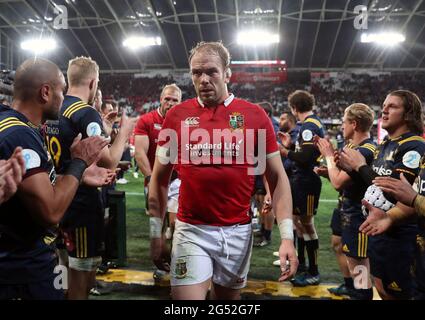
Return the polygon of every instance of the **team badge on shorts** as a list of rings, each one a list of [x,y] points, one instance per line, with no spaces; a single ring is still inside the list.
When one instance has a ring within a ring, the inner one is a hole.
[[[230,118],[229,123],[232,130],[243,129],[244,125],[244,116],[237,112],[234,112],[230,115],[229,116]]]
[[[177,279],[181,279],[185,278],[187,274],[187,270],[186,261],[183,259],[177,259],[176,261],[175,272],[175,276]]]

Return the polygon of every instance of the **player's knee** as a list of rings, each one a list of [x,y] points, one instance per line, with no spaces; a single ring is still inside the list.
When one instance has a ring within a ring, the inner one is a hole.
[[[341,239],[342,238],[333,236],[331,240],[331,246],[334,252],[338,254],[342,253],[342,246]]]

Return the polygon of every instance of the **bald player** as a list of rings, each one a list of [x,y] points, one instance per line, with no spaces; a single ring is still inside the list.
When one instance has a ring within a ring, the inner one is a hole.
[[[94,137],[81,141],[81,136],[76,137],[70,148],[70,162],[61,175],[57,176],[39,128],[46,119],[57,119],[59,110],[63,100],[63,92],[65,88],[65,81],[62,73],[55,64],[47,60],[35,58],[26,60],[17,70],[15,80],[12,107],[0,106],[0,159],[10,159],[17,147],[23,148],[21,152],[25,161],[25,174],[16,194],[0,206],[0,299],[63,299],[62,289],[54,286],[54,269],[57,263],[54,241],[56,236],[56,227],[72,200],[82,179],[85,169],[95,161],[98,154],[108,143],[100,137]]]
[[[55,122],[49,122],[48,131],[48,138],[51,146],[50,150],[58,173],[65,172],[71,160],[69,149],[76,136],[80,135],[84,138],[96,136],[106,136],[105,131],[110,132],[113,128],[105,128],[100,115],[92,106],[94,102],[99,80],[99,67],[95,61],[87,57],[78,57],[69,61],[67,73],[68,81],[68,92],[64,99],[60,112],[59,121]],[[96,269],[101,262],[101,255],[103,248],[103,233],[104,215],[98,188],[81,185],[77,192],[61,223],[69,256],[69,282],[68,299],[87,299],[89,291],[94,285]],[[121,129],[110,147],[105,147],[99,154],[98,166],[110,169],[115,169],[120,161],[126,143],[133,129],[135,120],[129,120],[124,113],[121,122]]]

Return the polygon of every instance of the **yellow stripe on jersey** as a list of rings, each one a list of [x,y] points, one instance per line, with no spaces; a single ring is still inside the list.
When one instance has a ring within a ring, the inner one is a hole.
[[[82,109],[87,108],[92,108],[88,105],[82,105],[84,106],[80,106],[71,111],[67,117],[67,118],[71,118],[72,115],[76,112]]]
[[[16,126],[23,126],[28,127],[28,125],[23,122],[19,121],[11,120],[12,121],[5,122],[1,125],[0,126],[0,132],[1,132],[11,127]]]
[[[6,122],[13,120],[15,120],[19,121],[19,119],[15,117],[10,117],[6,118],[4,120],[0,121],[0,125],[1,125]]]
[[[78,101],[72,104],[64,111],[63,115],[64,117],[68,117],[68,116],[71,111],[79,106],[84,105],[85,103],[81,101]]]
[[[88,254],[87,253],[88,249],[87,246],[88,248],[87,243],[87,229],[88,228],[84,227],[84,256],[86,259]]]
[[[368,149],[369,150],[373,153],[374,153],[376,149],[368,146],[362,145],[364,146],[360,146],[360,148]]]
[[[361,257],[361,253],[362,241],[362,237],[361,235],[363,234],[359,233],[358,234],[358,257]]]
[[[84,240],[84,228],[82,228],[84,227],[80,228],[80,239],[81,243],[80,250],[81,257],[84,258],[84,245],[85,247]]]
[[[321,128],[322,126],[322,125],[319,120],[313,118],[309,118],[305,120],[304,123],[311,122],[309,123],[314,123],[317,127]]]
[[[414,173],[404,169],[398,168],[396,169],[395,170],[395,171],[405,173],[407,173],[416,177],[417,175]]]
[[[0,128],[6,127],[7,126],[13,123],[21,124],[25,124],[21,121],[17,120],[9,120],[6,122],[4,122],[0,124]]]
[[[364,254],[365,259],[367,256],[367,242],[369,239],[369,238],[366,234],[364,235],[365,241],[364,252],[363,252]]]
[[[425,141],[422,137],[418,136],[414,136],[407,138],[398,142],[399,145],[403,145],[401,144],[412,141],[418,141],[425,142]]]

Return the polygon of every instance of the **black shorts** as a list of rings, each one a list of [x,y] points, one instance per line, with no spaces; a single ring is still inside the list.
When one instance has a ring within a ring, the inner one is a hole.
[[[316,215],[320,196],[322,183],[320,178],[316,175],[303,176],[295,175],[291,181],[291,189],[293,204],[293,211],[294,215],[308,216],[312,216]]]
[[[413,270],[414,272],[414,281],[415,291],[414,295],[416,300],[425,300],[425,234],[420,234],[422,235],[417,235],[416,242],[415,261]]]
[[[51,277],[50,279],[38,282],[31,283],[25,284],[0,284],[0,300],[64,300],[64,293],[62,289],[54,287],[55,279]]]
[[[360,226],[366,220],[362,212],[360,205],[353,206],[349,206],[343,205],[341,212],[342,241],[342,249],[345,254],[346,255],[353,258],[359,258],[363,259],[368,257],[368,245],[369,239],[367,235],[359,231]]]
[[[71,206],[68,210],[61,224],[62,231],[69,256],[76,258],[89,258],[101,256],[104,250],[104,211],[100,199],[98,198],[91,201],[85,201],[83,205],[78,201],[74,200]]]
[[[341,221],[341,212],[339,208],[335,208],[333,212],[331,220],[330,227],[332,231],[332,235],[341,237],[342,236]]]
[[[411,270],[414,260],[415,253],[417,228],[402,226],[394,230],[378,236],[369,237],[369,255],[372,275],[382,280],[384,288],[388,293],[399,299],[412,299],[414,286]]]

